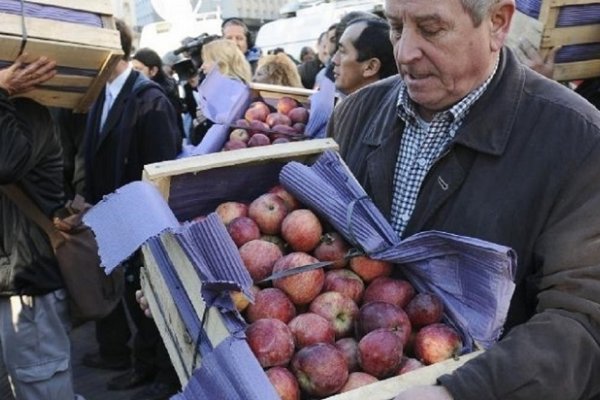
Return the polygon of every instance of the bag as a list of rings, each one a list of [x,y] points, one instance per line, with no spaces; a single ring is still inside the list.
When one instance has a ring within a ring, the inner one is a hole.
[[[109,314],[122,298],[125,287],[124,268],[115,269],[110,275],[106,275],[100,265],[97,244],[93,233],[90,228],[83,223],[82,218],[84,214],[91,206],[83,201],[82,196],[77,196],[74,200],[67,203],[64,208],[58,211],[53,221],[46,217],[39,208],[18,186],[13,184],[0,186],[0,188],[24,213],[28,217],[44,230],[48,236],[56,257],[65,287],[69,295],[69,305],[72,322],[75,326],[87,321],[100,319]]]

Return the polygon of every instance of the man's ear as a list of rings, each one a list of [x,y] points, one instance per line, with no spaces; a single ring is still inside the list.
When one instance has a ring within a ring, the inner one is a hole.
[[[159,70],[158,67],[154,66],[149,69],[149,72],[151,78],[152,78],[156,76]]]
[[[515,12],[515,4],[514,0],[500,0],[492,9],[489,22],[491,29],[491,39],[490,44],[491,50],[495,52],[500,50],[503,46],[510,29],[512,18]]]
[[[377,77],[381,68],[381,61],[377,58],[372,58],[363,62],[363,77],[367,79],[375,77]]]

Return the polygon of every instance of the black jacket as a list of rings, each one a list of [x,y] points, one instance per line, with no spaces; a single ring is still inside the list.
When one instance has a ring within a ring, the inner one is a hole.
[[[0,90],[0,184],[18,183],[49,218],[64,202],[63,185],[62,156],[59,137],[47,109],[38,104],[26,99],[16,99],[19,106],[18,114],[13,102],[8,99],[6,92]],[[19,294],[36,295],[44,294],[63,287],[62,279],[46,234],[23,214],[12,201],[0,193],[0,296],[7,296]]]
[[[421,187],[416,206],[406,229],[405,236],[426,230],[438,230],[479,238],[512,247],[518,254],[517,288],[513,297],[506,326],[508,332],[499,343],[452,374],[440,378],[456,400],[515,399],[573,400],[600,398],[600,239],[600,113],[587,102],[565,87],[540,76],[522,65],[508,50],[502,52],[498,70],[486,91],[470,110],[450,147],[430,169]],[[340,103],[330,121],[329,132],[340,143],[340,153],[354,174],[383,213],[390,216],[394,170],[404,126],[396,111],[399,77],[393,77],[363,88]]]
[[[137,71],[131,71],[121,91],[117,97],[107,117],[103,131],[99,132],[100,118],[106,93],[103,91],[93,106],[88,116],[85,138],[86,201],[94,204],[101,200],[103,196],[113,192],[118,188],[133,181],[141,179],[144,165],[175,158],[180,144],[180,137],[176,114],[169,100],[159,85],[147,79]]]

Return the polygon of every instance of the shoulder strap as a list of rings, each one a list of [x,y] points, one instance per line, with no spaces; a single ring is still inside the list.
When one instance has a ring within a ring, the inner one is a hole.
[[[56,230],[52,222],[20,187],[15,184],[10,184],[6,185],[0,185],[0,189],[28,218],[39,226],[48,236],[53,246],[54,247],[65,239],[56,231]]]

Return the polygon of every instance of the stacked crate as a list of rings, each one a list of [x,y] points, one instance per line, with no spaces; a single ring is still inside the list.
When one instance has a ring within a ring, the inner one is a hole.
[[[69,108],[82,112],[88,109],[102,89],[112,70],[122,55],[119,32],[115,28],[111,0],[28,0],[23,2],[23,9],[19,0],[0,0],[0,66],[9,65],[17,58],[22,48],[29,55],[28,60],[32,60],[42,55],[57,61],[57,75],[26,95],[45,105]]]

